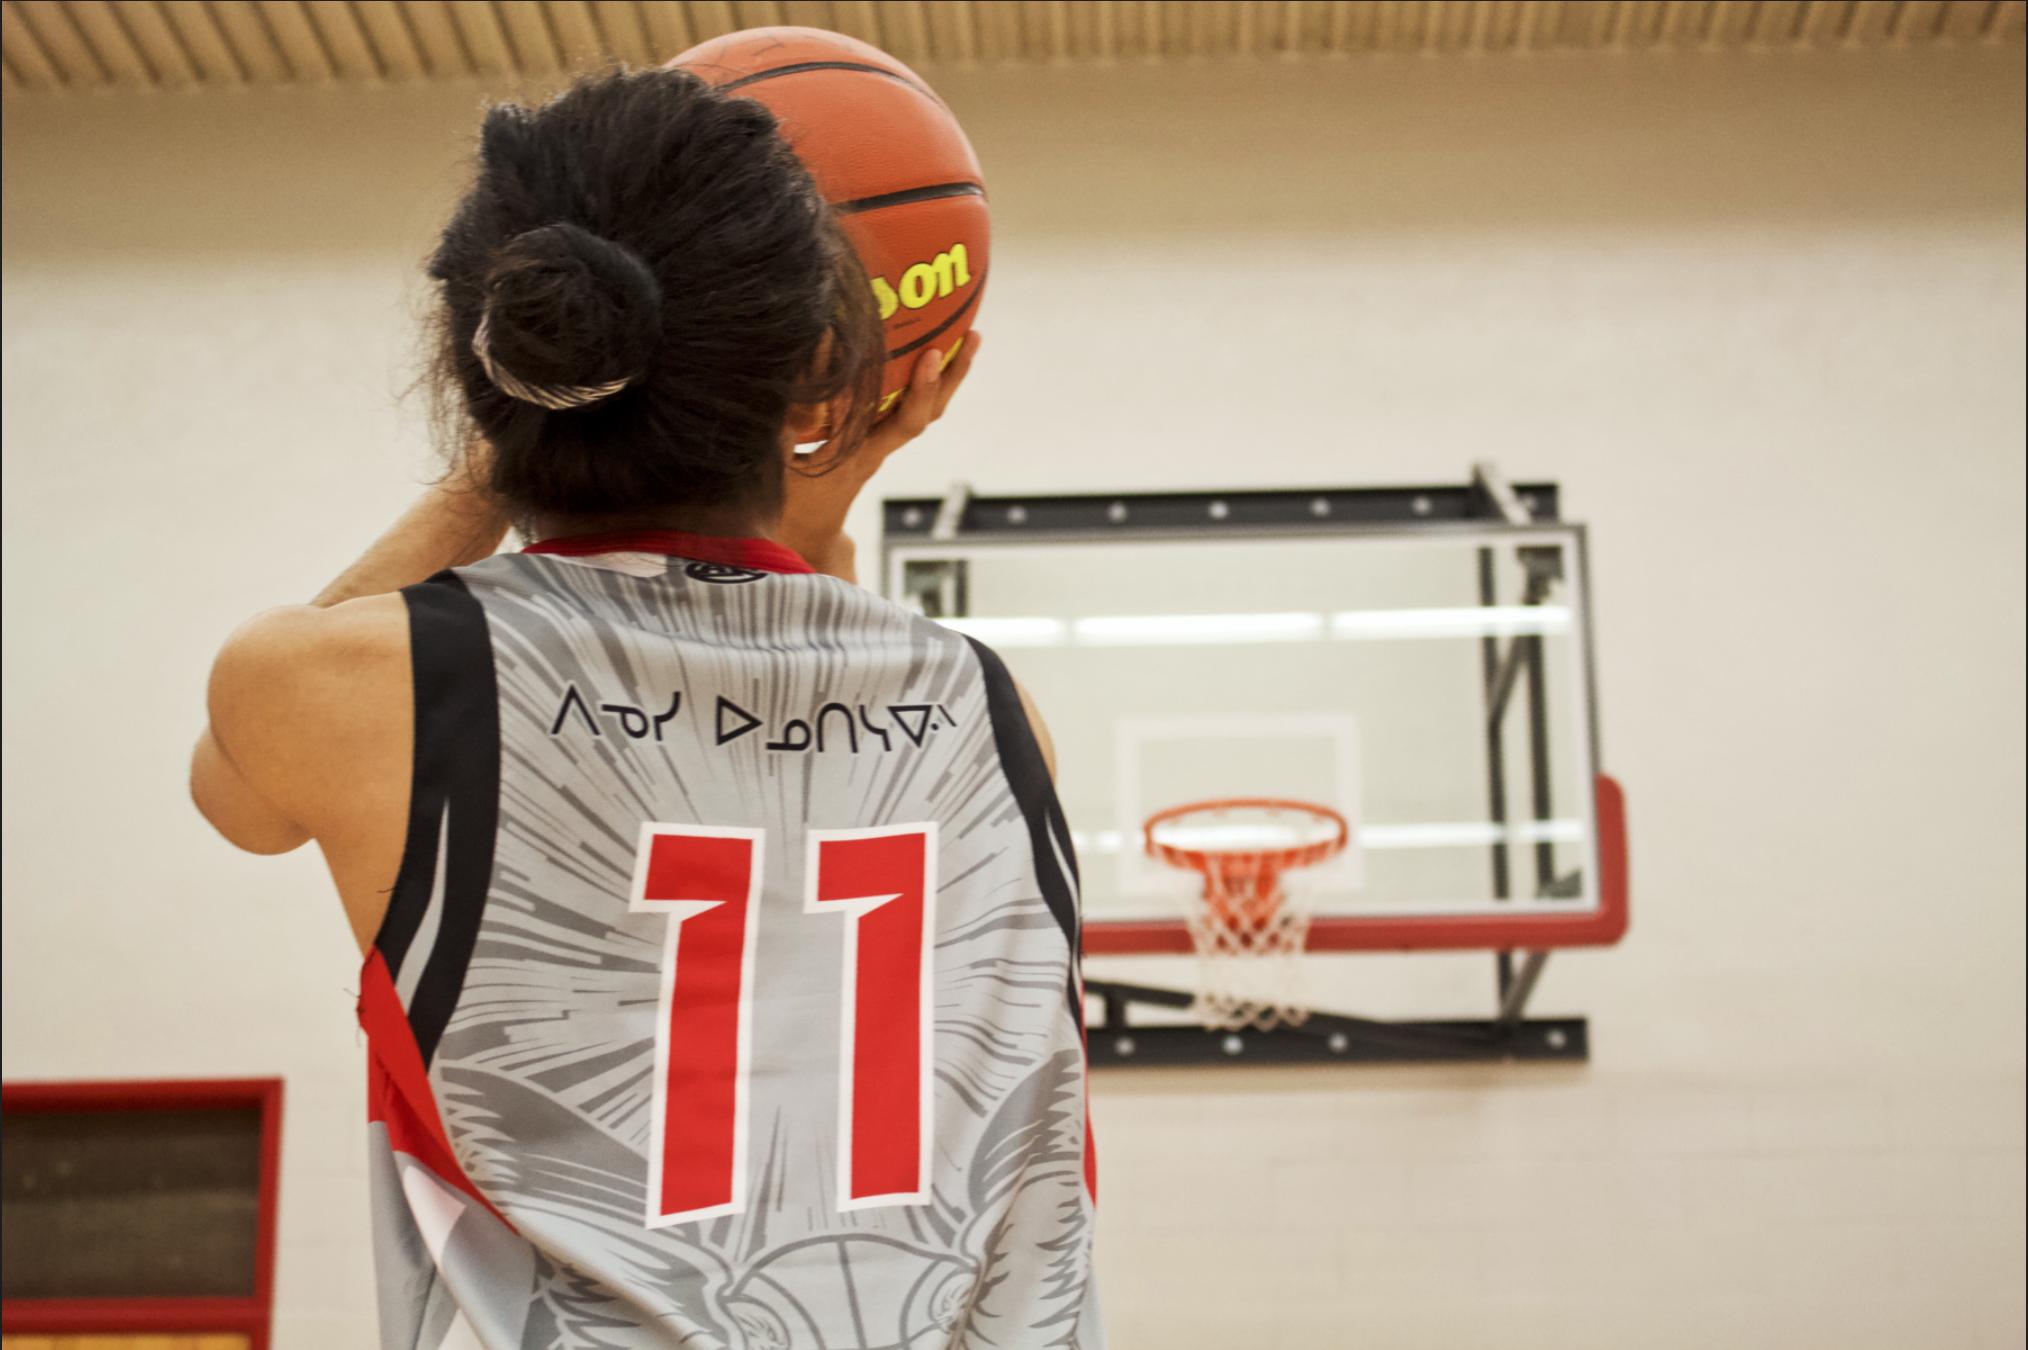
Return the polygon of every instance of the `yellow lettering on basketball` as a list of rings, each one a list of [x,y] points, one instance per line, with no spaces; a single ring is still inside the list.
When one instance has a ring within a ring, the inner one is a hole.
[[[883,277],[876,275],[870,281],[877,302],[880,318],[884,321],[892,315],[899,306],[899,300],[893,288]]]
[[[937,296],[937,276],[932,264],[918,263],[909,268],[902,276],[899,292],[902,302],[911,309],[922,308]],[[949,277],[945,276],[945,283],[948,290]]]
[[[913,309],[920,309],[935,299],[950,295],[954,289],[969,285],[971,280],[967,250],[962,243],[954,243],[948,251],[937,255],[933,260],[912,265],[902,274],[898,288],[892,287],[881,277],[873,278],[873,288],[880,303],[882,320],[891,316],[898,304]]]

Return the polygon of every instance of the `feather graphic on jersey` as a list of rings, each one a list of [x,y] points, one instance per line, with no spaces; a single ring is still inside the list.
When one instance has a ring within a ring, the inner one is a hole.
[[[1057,1208],[1063,1204],[1066,1181],[1079,1186],[1083,1145],[1083,1068],[1081,1051],[1065,1051],[1043,1062],[1002,1102],[985,1135],[986,1145],[970,1169],[973,1227],[986,1230],[967,1242],[979,1242],[982,1266],[978,1297],[967,1309],[962,1345],[976,1337],[980,1345],[1011,1344],[1011,1322],[1027,1331],[1022,1343],[1039,1347],[1077,1344],[1077,1316],[1089,1271],[1082,1253],[1064,1247]]]

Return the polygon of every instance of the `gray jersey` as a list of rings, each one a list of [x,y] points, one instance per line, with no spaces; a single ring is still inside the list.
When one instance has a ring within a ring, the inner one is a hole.
[[[417,708],[414,777],[404,863],[361,988],[371,1052],[374,1201],[383,1344],[391,1350],[540,1347],[743,1347],[749,1350],[1102,1346],[1091,1274],[1093,1195],[1078,991],[1076,872],[1062,815],[1011,679],[992,652],[759,542],[614,535],[576,555],[506,554],[407,589]]]

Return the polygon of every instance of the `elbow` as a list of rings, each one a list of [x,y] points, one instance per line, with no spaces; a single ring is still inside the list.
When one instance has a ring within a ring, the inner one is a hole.
[[[258,820],[248,818],[246,814],[217,809],[217,804],[207,802],[203,793],[193,784],[190,798],[198,812],[221,838],[241,851],[262,856],[278,856],[298,849],[312,838],[307,830],[278,816]]]
[[[288,834],[231,834],[222,829],[218,832],[230,843],[242,851],[261,856],[278,856],[295,851],[309,841],[311,837],[307,832],[296,831]]]
[[[207,727],[193,755],[189,783],[190,798],[197,811],[225,841],[246,852],[270,856],[294,851],[312,838],[312,833],[256,792],[232,766]]]

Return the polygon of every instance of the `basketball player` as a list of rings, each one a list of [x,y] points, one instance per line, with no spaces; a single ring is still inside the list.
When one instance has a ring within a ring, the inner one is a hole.
[[[993,652],[853,586],[844,511],[878,462],[940,416],[977,352],[925,353],[898,411],[868,428],[883,353],[865,276],[766,110],[674,71],[597,76],[537,110],[497,106],[485,118],[476,179],[433,257],[446,380],[478,446],[311,605],[257,615],[230,638],[216,663],[192,780],[197,805],[230,842],[263,854],[319,843],[366,959],[358,1014],[368,1034],[374,1220],[383,1342],[387,1347],[1098,1347],[1102,1342],[1089,1263],[1093,1206],[1077,977],[1077,880],[1041,726]],[[533,546],[494,555],[511,521]]]

